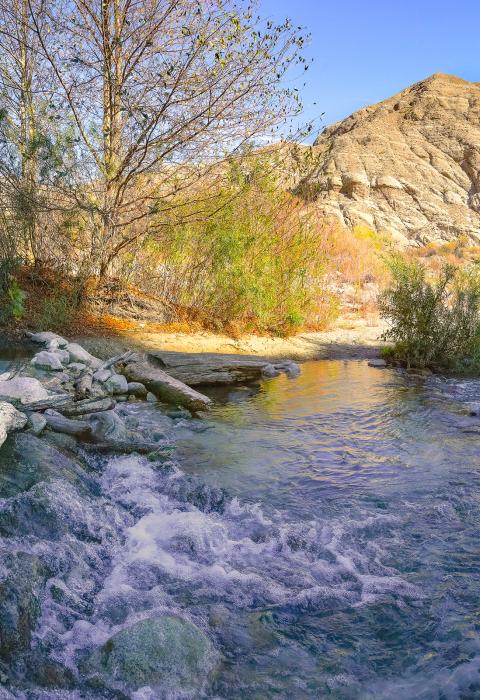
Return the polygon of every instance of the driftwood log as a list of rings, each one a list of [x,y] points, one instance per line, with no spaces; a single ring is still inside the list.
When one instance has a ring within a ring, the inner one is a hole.
[[[145,385],[149,391],[150,391],[163,401],[183,406],[195,412],[201,410],[209,409],[212,401],[206,396],[193,389],[181,381],[172,377],[150,361],[145,355],[132,355],[123,369],[123,373],[129,381],[139,382]]]
[[[190,386],[205,385],[218,385],[240,383],[247,383],[274,376],[284,372],[288,374],[295,374],[299,372],[298,365],[290,360],[276,360],[236,354],[206,353],[194,353],[150,351],[147,356],[150,362],[170,375]]]

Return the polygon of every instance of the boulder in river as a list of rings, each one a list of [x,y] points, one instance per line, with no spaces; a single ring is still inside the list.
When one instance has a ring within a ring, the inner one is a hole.
[[[9,432],[21,429],[27,424],[27,416],[19,411],[11,404],[6,402],[0,401],[0,446],[4,443]]]
[[[177,695],[192,694],[198,696],[216,664],[217,656],[209,639],[200,629],[191,623],[175,616],[164,616],[140,621],[112,636],[103,646],[92,653],[86,663],[86,669],[96,681],[100,680],[108,688],[131,691],[146,687],[161,689],[162,695],[171,692]]]

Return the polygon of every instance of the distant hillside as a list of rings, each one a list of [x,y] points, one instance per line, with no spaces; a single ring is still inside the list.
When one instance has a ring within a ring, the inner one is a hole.
[[[348,226],[364,224],[377,231],[390,232],[399,243],[426,243],[433,240],[451,240],[463,235],[473,241],[480,241],[480,83],[472,83],[453,76],[436,74],[378,104],[364,108],[326,129],[315,142],[313,164],[301,184],[300,191],[317,205],[322,212],[335,217]]]

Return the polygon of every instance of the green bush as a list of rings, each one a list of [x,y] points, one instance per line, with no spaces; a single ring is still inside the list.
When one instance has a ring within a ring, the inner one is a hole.
[[[325,284],[326,257],[318,222],[303,208],[295,197],[280,187],[273,175],[265,172],[261,162],[252,164],[247,179],[233,167],[225,179],[224,189],[217,192],[211,203],[212,210],[203,218],[192,216],[192,222],[163,226],[161,237],[149,237],[136,259],[140,273],[134,280],[143,288],[162,295],[170,306],[184,310],[186,316],[217,329],[232,324],[243,330],[267,330],[287,335],[296,331],[305,323],[321,324],[332,319],[336,312]],[[321,309],[328,311],[328,319],[318,318]],[[188,221],[189,203],[184,206],[183,215]]]
[[[17,281],[16,276],[19,265],[19,261],[10,257],[6,257],[0,260],[0,322],[6,322],[12,319],[18,320],[24,315],[26,294],[20,287]]]
[[[82,303],[81,295],[77,289],[67,289],[57,288],[53,293],[46,297],[39,306],[33,324],[37,330],[61,330],[75,319],[78,313]]]
[[[391,357],[410,367],[452,371],[478,371],[480,367],[480,271],[475,265],[465,270],[447,264],[435,275],[418,261],[409,261],[397,256],[392,259],[390,266],[392,277],[391,286],[380,296],[380,312],[390,325],[383,338],[393,344],[389,352]]]

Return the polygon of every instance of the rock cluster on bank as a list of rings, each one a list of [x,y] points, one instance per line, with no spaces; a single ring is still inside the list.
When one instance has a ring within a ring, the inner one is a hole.
[[[51,332],[28,333],[31,342],[40,347],[30,364],[17,373],[0,375],[0,445],[4,442],[9,432],[26,428],[37,437],[46,429],[96,445],[99,450],[147,453],[160,447],[157,443],[127,428],[115,408],[117,404],[126,401],[161,401],[173,404],[194,413],[208,409],[211,405],[211,399],[191,386],[227,384],[276,377],[283,371],[289,376],[296,376],[300,369],[293,361],[271,363],[265,359],[212,354],[158,353],[144,354],[129,352],[105,360],[95,357],[81,346]]]

